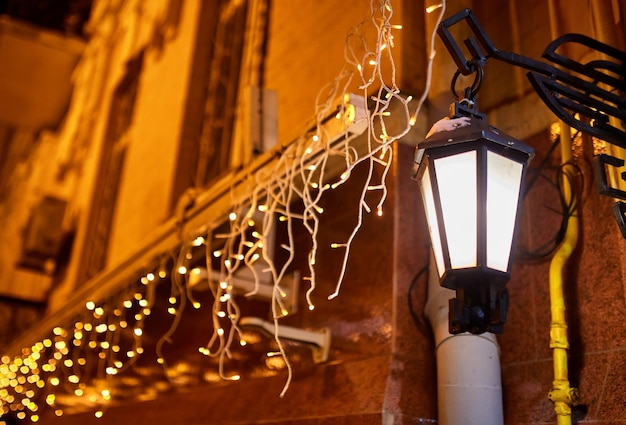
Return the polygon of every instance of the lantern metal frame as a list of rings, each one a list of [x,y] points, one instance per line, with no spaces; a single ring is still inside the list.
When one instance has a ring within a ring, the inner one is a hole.
[[[438,241],[433,242],[434,251],[441,250],[439,263],[443,262],[443,270],[439,270],[440,280],[442,286],[456,291],[456,298],[450,300],[449,333],[469,332],[477,334],[485,332],[502,333],[508,306],[508,297],[505,286],[510,277],[516,234],[515,230],[521,210],[522,183],[526,174],[527,167],[534,154],[533,149],[487,123],[483,115],[477,111],[475,102],[466,100],[452,104],[450,118],[468,117],[468,125],[435,133],[418,145],[412,177],[421,183],[425,172],[429,173],[436,217],[436,224],[429,217],[429,226],[437,226],[437,232],[430,237],[438,237]],[[435,164],[435,160],[472,151],[476,152],[476,229],[475,266],[460,268],[452,267],[447,231],[444,221]],[[505,270],[496,269],[488,266],[487,225],[487,214],[488,174],[487,159],[489,151],[521,165],[521,169],[514,220],[507,263]]]
[[[458,148],[461,143],[479,139],[491,148],[511,154],[514,146],[522,151],[521,155],[528,155],[528,162],[532,157],[533,150],[486,124],[484,115],[477,111],[475,99],[483,78],[483,68],[490,58],[529,70],[527,76],[538,95],[556,116],[572,127],[620,147],[626,147],[626,130],[614,122],[626,122],[626,99],[621,95],[626,89],[626,84],[621,76],[626,69],[626,53],[586,36],[578,34],[567,34],[552,41],[542,56],[557,66],[539,61],[511,52],[498,50],[470,9],[466,9],[440,22],[437,32],[457,67],[451,83],[453,95],[459,100],[453,104],[450,118],[471,117],[472,123],[467,130],[460,128],[442,132],[426,139],[417,148],[412,178],[421,177],[420,165],[426,156],[443,156]],[[505,286],[510,276],[516,232],[514,227],[506,272],[484,268],[483,246],[477,246],[477,268],[452,270],[448,262],[441,277],[442,286],[456,290],[456,298],[450,301],[450,333],[468,332],[475,333],[489,332],[500,333],[506,320],[508,298]],[[604,54],[604,59],[582,63],[556,52],[564,44],[578,44]],[[604,165],[623,166],[618,158],[596,158],[596,168],[601,171],[599,181],[607,187]],[[626,204],[618,202],[612,208],[621,231],[626,239]],[[454,38],[449,28],[464,22],[472,34],[463,40],[464,50]],[[473,84],[457,96],[455,86],[460,75],[467,76],[475,73],[476,77]],[[486,221],[484,211],[477,211],[478,229],[484,230]],[[439,231],[443,251],[448,249],[444,228]],[[522,188],[520,182],[520,195],[517,206],[516,225],[518,221]],[[441,217],[441,206],[435,203],[438,213]],[[522,182],[526,172],[525,165],[522,170]],[[626,173],[622,172],[621,177],[626,182]],[[438,218],[438,226],[443,227],[442,220]],[[619,196],[618,199],[626,200],[626,196]],[[608,194],[607,189],[599,192]]]
[[[509,280],[513,256],[509,256],[506,273],[487,267],[487,252],[486,231],[487,227],[486,202],[488,177],[487,160],[487,153],[492,152],[522,165],[521,181],[525,177],[527,165],[534,154],[534,150],[528,146],[481,120],[472,117],[469,126],[457,128],[453,130],[436,133],[419,144],[416,163],[421,165],[426,161],[430,164],[419,168],[417,177],[419,181],[425,171],[429,171],[435,198],[439,196],[437,183],[437,178],[434,167],[430,165],[434,160],[470,151],[476,151],[477,173],[477,231],[478,235],[477,244],[477,266],[471,270],[451,268],[445,225],[441,221],[438,222],[445,266],[445,270],[442,279],[442,286],[452,289],[463,286],[462,281],[467,280],[468,274],[478,280],[487,280],[501,287]],[[435,202],[438,218],[442,213],[442,208],[440,202]],[[518,201],[515,213],[518,217],[522,205]]]

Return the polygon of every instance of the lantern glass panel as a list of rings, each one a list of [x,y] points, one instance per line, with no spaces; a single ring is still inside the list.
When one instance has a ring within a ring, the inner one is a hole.
[[[477,263],[477,154],[475,150],[435,159],[434,164],[439,191],[440,202],[450,260],[450,267],[454,269],[476,267]]]
[[[507,273],[509,263],[512,243],[515,226],[522,179],[523,164],[509,159],[493,152],[487,152],[487,173],[488,177],[487,184],[486,210],[487,218],[487,254],[487,267]]]
[[[443,258],[443,254],[439,229],[439,225],[436,212],[434,199],[432,189],[432,185],[428,166],[426,166],[421,181],[422,200],[423,198],[431,238],[433,251],[439,275],[440,278],[445,270],[445,266]]]

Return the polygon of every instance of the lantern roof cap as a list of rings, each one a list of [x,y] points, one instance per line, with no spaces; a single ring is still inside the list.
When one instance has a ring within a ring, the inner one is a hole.
[[[527,153],[530,155],[534,154],[534,150],[529,146],[491,125],[484,120],[472,116],[470,117],[464,117],[467,124],[449,127],[451,128],[435,132],[418,145],[418,149],[425,149],[456,144],[484,139],[506,147]],[[455,121],[455,119],[444,118],[444,120]]]
[[[425,139],[417,147],[415,155],[414,173],[413,178],[417,176],[417,169],[422,160],[425,151],[431,149],[448,148],[453,149],[455,145],[459,145],[463,143],[475,143],[488,144],[499,146],[504,152],[509,151],[513,154],[517,155],[521,154],[527,156],[527,164],[535,154],[533,148],[507,134],[493,126],[489,125],[486,121],[475,116],[466,116],[462,117],[444,118],[435,123]]]

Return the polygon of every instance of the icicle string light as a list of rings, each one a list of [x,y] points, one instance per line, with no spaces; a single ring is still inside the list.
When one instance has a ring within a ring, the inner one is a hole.
[[[412,97],[402,95],[396,81],[396,70],[393,57],[394,33],[402,27],[392,21],[393,9],[389,0],[371,0],[370,19],[352,28],[346,36],[344,53],[346,65],[334,80],[319,92],[316,100],[314,125],[294,142],[280,148],[270,167],[264,167],[233,183],[230,195],[230,210],[190,234],[184,234],[187,203],[178,209],[179,243],[174,253],[161,254],[154,267],[148,267],[138,281],[131,282],[121,291],[103,300],[89,300],[82,314],[68,325],[55,327],[49,335],[14,357],[2,356],[0,366],[0,423],[4,414],[38,421],[40,406],[33,400],[43,400],[59,416],[65,413],[56,396],[62,391],[83,398],[90,380],[108,382],[135,362],[143,352],[144,325],[155,306],[155,287],[167,278],[171,283],[167,311],[173,315],[171,326],[158,340],[156,350],[158,361],[167,372],[168,363],[162,348],[170,343],[188,304],[200,309],[188,280],[196,267],[194,253],[200,251],[213,304],[207,308],[213,329],[199,353],[219,359],[218,374],[224,380],[239,380],[241,375],[225,371],[233,343],[247,345],[239,325],[241,315],[233,285],[240,273],[247,272],[254,281],[254,288],[245,295],[254,296],[267,281],[272,285],[271,313],[274,321],[275,341],[287,367],[287,379],[280,396],[285,394],[291,382],[293,371],[283,344],[278,336],[279,319],[286,314],[284,282],[296,256],[295,225],[300,225],[308,235],[311,245],[308,255],[308,274],[302,278],[309,284],[304,297],[310,311],[315,309],[312,296],[317,287],[316,280],[323,195],[349,181],[356,167],[363,164],[368,168],[357,203],[357,221],[346,240],[334,242],[331,247],[344,255],[333,293],[327,295],[330,300],[339,295],[346,272],[352,245],[363,223],[365,213],[374,212],[381,216],[387,195],[386,179],[393,161],[392,143],[405,135],[416,122],[431,84],[435,32],[431,36],[425,89],[412,113]],[[355,135],[366,131],[365,153],[351,143]],[[278,245],[273,235],[281,222],[287,238]],[[103,405],[116,394],[111,385],[101,391]],[[387,123],[393,114],[395,123],[406,122],[404,127],[392,133]],[[331,158],[340,160],[344,167],[338,172],[329,165]],[[355,82],[361,92],[357,98],[346,94]],[[286,251],[286,258],[279,263],[274,260],[275,250]],[[438,8],[440,22],[447,6],[444,1]],[[367,205],[373,195],[378,198],[375,207]],[[197,196],[196,192],[189,194],[189,203]],[[336,99],[343,99],[343,103],[336,107]],[[102,417],[101,408],[95,414]]]

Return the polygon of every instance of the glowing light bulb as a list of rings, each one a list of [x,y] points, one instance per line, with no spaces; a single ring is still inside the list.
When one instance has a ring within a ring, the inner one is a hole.
[[[185,275],[187,272],[187,268],[185,266],[182,266],[178,267],[178,273],[182,275]]]
[[[154,273],[151,272],[147,274],[146,277],[148,280],[149,281],[151,282],[155,280],[155,276]]]
[[[320,139],[319,135],[316,134],[312,136],[312,140],[315,142],[318,142]]]
[[[235,221],[237,218],[237,214],[235,212],[231,212],[228,217],[229,217],[230,222],[231,221]]]
[[[201,236],[197,236],[192,242],[192,245],[196,247],[200,246],[205,243],[205,238]]]
[[[135,328],[134,331],[133,331],[136,336],[142,336],[143,332],[141,328]]]
[[[438,4],[432,5],[427,7],[425,12],[429,14],[442,7],[442,4],[440,3]]]
[[[91,311],[94,310],[95,306],[95,303],[92,301],[88,301],[86,304],[86,308]]]

